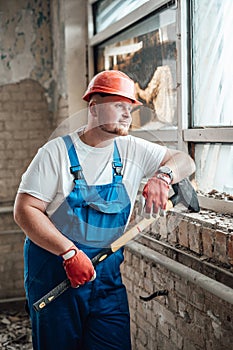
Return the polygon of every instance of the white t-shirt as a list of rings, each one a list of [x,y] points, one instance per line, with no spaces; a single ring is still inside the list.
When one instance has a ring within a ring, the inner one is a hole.
[[[74,186],[73,176],[70,172],[70,163],[68,154],[63,138],[59,137],[50,141],[40,148],[26,171],[23,175],[18,191],[20,193],[27,193],[37,198],[49,203],[47,210],[48,216],[51,216],[69,194]],[[142,179],[152,177],[162,161],[166,152],[166,147],[138,138],[130,136],[117,137],[116,141],[123,165],[123,182],[130,198],[132,208]],[[114,143],[102,148],[95,148],[87,145],[80,140],[77,132],[70,134],[74,144],[86,182],[90,185],[98,185],[112,183],[112,167]]]

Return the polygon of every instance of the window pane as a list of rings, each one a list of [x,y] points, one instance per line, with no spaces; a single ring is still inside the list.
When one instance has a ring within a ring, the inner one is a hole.
[[[233,145],[213,144],[196,144],[195,147],[195,159],[197,167],[196,175],[196,179],[200,190],[208,192],[214,189],[220,192],[225,192],[229,194],[233,195]]]
[[[105,29],[110,25],[114,23],[122,18],[149,0],[126,0],[128,1],[122,0],[100,0],[93,5],[93,9],[95,26],[95,34]]]
[[[233,126],[233,90],[232,86],[233,68],[233,48],[232,44],[233,30],[232,22],[233,14],[233,0],[196,0],[192,2],[192,24],[193,32],[192,57],[193,81],[192,85],[193,89],[193,126]]]
[[[176,102],[177,98],[176,93],[176,61],[177,57],[176,48],[176,9],[167,9],[159,12],[109,40],[95,47],[96,69],[97,72],[109,69],[118,69],[129,75],[135,82],[136,91],[139,99],[143,102],[145,108],[134,112],[133,126],[138,127],[146,125],[149,128],[173,128],[177,125]]]

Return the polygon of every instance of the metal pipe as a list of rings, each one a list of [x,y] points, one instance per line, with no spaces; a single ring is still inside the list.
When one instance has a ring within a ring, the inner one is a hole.
[[[136,242],[130,242],[127,246],[133,253],[138,254],[145,256],[157,264],[161,265],[167,269],[200,287],[231,304],[233,304],[233,289],[225,285],[202,274],[186,266],[151,249]]]

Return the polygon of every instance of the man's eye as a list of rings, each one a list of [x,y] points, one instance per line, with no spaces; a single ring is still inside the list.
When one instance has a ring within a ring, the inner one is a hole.
[[[115,106],[118,108],[122,108],[123,107],[121,103],[117,103]]]
[[[125,105],[121,103],[117,103],[115,106],[117,107],[115,108],[123,109],[127,109],[130,113],[132,111],[132,107],[129,103],[129,105]]]

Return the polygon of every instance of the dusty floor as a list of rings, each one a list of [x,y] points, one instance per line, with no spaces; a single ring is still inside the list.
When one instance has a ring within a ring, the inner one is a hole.
[[[0,310],[0,350],[16,350],[18,349],[23,350],[32,350],[31,335],[30,322],[27,314],[23,311],[19,311],[12,309],[8,310]]]

